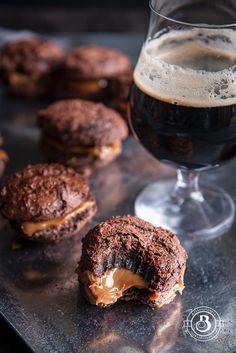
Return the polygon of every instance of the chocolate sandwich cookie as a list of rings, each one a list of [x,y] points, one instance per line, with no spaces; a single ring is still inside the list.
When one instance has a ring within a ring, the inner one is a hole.
[[[129,93],[133,78],[133,70],[131,69],[120,75],[109,80],[109,89],[111,97],[111,100],[113,107],[121,113],[123,117],[127,118],[128,110]]]
[[[20,233],[29,239],[43,241],[58,241],[64,238],[70,237],[77,233],[92,217],[96,211],[96,203],[90,191],[89,186],[82,176],[72,169],[59,164],[38,164],[36,165],[29,165],[22,170],[15,173],[9,177],[5,184],[0,190],[0,207],[2,215],[20,230]]]
[[[113,160],[121,151],[122,140],[127,137],[127,128],[121,116],[115,111],[102,104],[77,99],[67,100],[59,101],[38,112],[38,125],[42,131],[41,145],[43,150],[49,161],[56,161],[70,166],[83,173],[87,176],[96,169],[107,164]]]
[[[5,169],[6,164],[8,160],[9,159],[7,154],[2,148],[3,143],[3,139],[1,135],[0,136],[0,178],[3,174]]]
[[[172,301],[176,295],[177,291],[181,293],[184,288],[184,280],[183,280],[187,257],[186,252],[175,235],[169,231],[159,227],[156,227],[134,216],[118,216],[101,223],[91,230],[84,238],[83,243],[82,256],[78,268],[79,281],[85,295],[91,303],[100,306],[107,306],[112,304],[121,299],[125,300],[136,299],[145,304],[155,307],[159,307]]]
[[[111,49],[96,45],[84,45],[73,49],[67,54],[64,66],[64,93],[66,97],[76,97],[85,99],[100,100],[106,100],[108,93],[108,81],[112,78],[117,77],[130,69],[131,65],[130,61],[127,55],[117,50]]]
[[[2,78],[12,93],[25,96],[32,97],[46,95],[51,92],[52,88],[54,88],[58,73],[62,66],[64,59],[64,54],[61,49],[53,42],[37,37],[30,37],[28,38],[8,42],[0,49],[0,70]]]

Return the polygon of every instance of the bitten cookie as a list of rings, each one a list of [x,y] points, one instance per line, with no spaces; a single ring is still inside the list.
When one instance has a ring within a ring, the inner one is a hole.
[[[67,55],[64,66],[63,77],[64,93],[65,97],[76,97],[85,99],[106,100],[108,93],[108,83],[109,79],[117,77],[131,68],[131,64],[128,56],[118,50],[110,49],[92,44],[90,45],[83,45],[79,47],[71,49]]]
[[[41,143],[42,149],[49,161],[56,161],[70,166],[83,173],[87,176],[96,169],[105,165],[112,161],[121,151],[122,140],[126,138],[128,133],[126,125],[120,115],[115,111],[106,107],[101,103],[97,103],[76,99],[72,100],[67,100],[59,101],[38,112],[38,125],[41,130]]]
[[[118,216],[101,223],[89,232],[83,240],[83,245],[82,256],[77,270],[81,287],[85,295],[90,302],[99,306],[107,306],[112,304],[121,299],[125,300],[136,299],[145,304],[155,307],[159,307],[172,301],[176,295],[177,291],[181,293],[184,288],[184,280],[183,280],[187,257],[185,250],[181,245],[176,235],[167,230],[152,225],[134,216]]]
[[[57,79],[57,75],[62,66],[64,59],[64,54],[61,49],[53,42],[37,37],[31,37],[23,39],[8,42],[0,49],[0,70],[2,78],[12,93],[19,95],[31,97],[48,95],[54,87]]]
[[[47,241],[57,241],[75,235],[93,216],[96,212],[96,203],[90,191],[89,186],[83,177],[72,169],[59,164],[38,164],[36,165],[30,165],[10,176],[0,191],[0,207],[2,215],[12,222],[20,230],[20,234],[32,240]]]
[[[3,139],[1,135],[0,136],[0,178],[1,178],[4,172],[6,165],[6,164],[8,160],[9,159],[7,154],[2,148],[3,143]]]

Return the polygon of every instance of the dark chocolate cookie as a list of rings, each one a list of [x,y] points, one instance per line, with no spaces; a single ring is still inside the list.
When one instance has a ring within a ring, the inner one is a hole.
[[[38,116],[38,124],[42,133],[42,146],[43,150],[50,161],[55,161],[69,165],[88,175],[94,170],[110,162],[120,153],[121,149],[122,140],[126,138],[128,133],[126,125],[120,115],[115,111],[107,107],[101,103],[97,103],[76,99],[72,100],[67,100],[59,101],[48,106],[46,109],[39,111]]]
[[[128,56],[118,50],[110,49],[92,44],[90,45],[84,45],[73,49],[67,54],[63,71],[65,95],[68,96],[77,97],[87,99],[93,99],[106,100],[108,92],[108,80],[113,77],[116,77],[130,69],[131,65]]]
[[[59,164],[40,164],[36,165],[29,165],[22,170],[17,172],[10,176],[0,191],[0,205],[2,215],[14,223],[21,227],[22,234],[33,240],[44,240],[53,241],[72,236],[80,230],[92,217],[96,211],[96,203],[90,192],[89,186],[83,177],[72,169]]]
[[[83,240],[83,245],[82,256],[78,268],[79,280],[84,293],[91,303],[102,306],[111,305],[119,299],[136,299],[146,304],[156,307],[161,307],[163,304],[168,303],[175,297],[177,291],[181,292],[184,288],[183,277],[187,259],[187,255],[184,249],[175,235],[169,231],[159,227],[156,227],[134,216],[118,216],[101,223],[89,232]]]
[[[64,54],[57,44],[39,37],[31,37],[23,39],[8,42],[0,49],[0,60],[1,76],[12,92],[16,94],[28,96],[35,96],[48,94],[54,86],[56,80],[56,76],[61,68],[64,60]]]
[[[85,45],[72,49],[67,55],[65,62],[65,69],[68,75],[72,74],[71,78],[96,79],[108,78],[113,77],[120,74],[130,68],[131,65],[128,56],[118,50],[110,49],[96,45],[92,44],[90,45]]]

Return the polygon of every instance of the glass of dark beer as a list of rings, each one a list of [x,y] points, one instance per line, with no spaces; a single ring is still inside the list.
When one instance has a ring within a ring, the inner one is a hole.
[[[143,145],[159,160],[177,168],[177,183],[167,180],[157,182],[146,187],[137,198],[135,204],[135,211],[138,216],[154,224],[168,228],[180,235],[197,239],[217,236],[227,231],[233,223],[235,208],[232,199],[225,191],[218,187],[199,182],[199,172],[222,164],[236,155],[236,0],[154,0],[150,2],[151,15],[147,36],[134,72],[134,81],[130,97],[130,123],[134,134]]]

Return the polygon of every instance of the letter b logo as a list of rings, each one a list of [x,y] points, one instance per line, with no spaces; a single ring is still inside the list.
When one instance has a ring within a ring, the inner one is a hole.
[[[210,330],[212,325],[209,319],[209,316],[207,315],[200,315],[200,319],[199,320],[196,324],[196,328],[199,332],[203,333],[208,331]]]
[[[218,313],[213,309],[205,306],[201,306],[191,310],[188,314],[183,326],[184,333],[188,334],[193,338],[200,341],[208,341],[216,338],[219,333],[222,326],[223,326],[223,322],[220,317]]]

